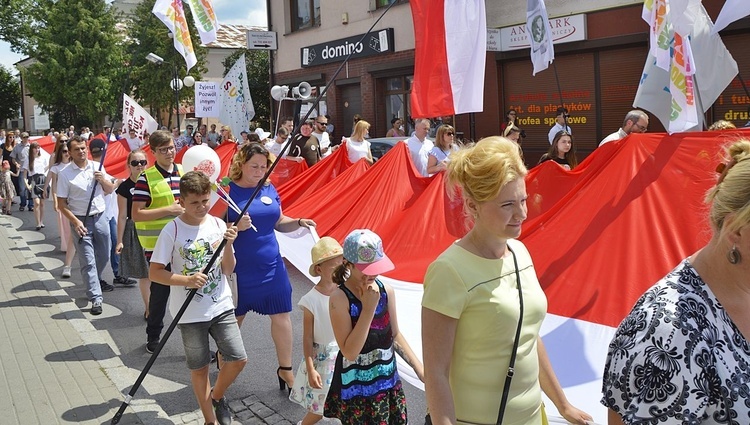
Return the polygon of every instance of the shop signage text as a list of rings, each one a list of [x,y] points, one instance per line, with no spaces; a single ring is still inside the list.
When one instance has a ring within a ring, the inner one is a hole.
[[[301,48],[301,67],[308,67],[342,61],[351,53],[353,58],[358,58],[392,52],[394,51],[394,32],[393,28],[388,28],[369,34],[360,44],[363,34]]]
[[[497,29],[487,29],[487,51],[511,51],[530,47],[528,36],[526,32],[526,24],[524,24]],[[579,14],[566,17],[553,18],[549,20],[551,33],[555,44],[586,40],[586,14]]]

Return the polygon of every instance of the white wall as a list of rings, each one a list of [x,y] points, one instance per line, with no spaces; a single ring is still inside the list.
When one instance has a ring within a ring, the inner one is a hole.
[[[544,0],[549,17],[556,17],[582,13],[593,11],[625,6],[636,4],[642,4],[643,0]],[[526,21],[526,1],[522,0],[512,0],[513,7],[509,7],[510,0],[486,0],[487,24],[487,28],[498,28],[515,25]]]

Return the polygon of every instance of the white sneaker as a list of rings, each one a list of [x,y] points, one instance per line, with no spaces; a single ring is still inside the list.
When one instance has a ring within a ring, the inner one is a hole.
[[[69,266],[64,266],[62,274],[62,278],[70,278],[71,276],[71,267]]]

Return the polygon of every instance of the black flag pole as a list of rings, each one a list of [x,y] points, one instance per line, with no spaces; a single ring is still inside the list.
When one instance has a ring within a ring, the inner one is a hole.
[[[196,293],[198,289],[190,289],[185,300],[174,318],[166,330],[159,344],[154,351],[111,421],[112,425],[118,424],[124,412],[153,365],[162,349],[171,335]],[[316,98],[304,117],[296,127],[289,138],[282,147],[280,152],[258,184],[241,212],[233,223],[233,227],[237,225],[247,211],[251,203],[257,196],[272,172],[291,145],[301,126],[317,108],[319,103],[332,83],[338,76],[350,59],[354,51],[352,50],[331,77],[326,85]],[[202,271],[202,273],[207,274],[228,242],[224,238]],[[356,44],[361,44],[371,33],[375,27],[397,1],[393,0]]]
[[[564,105],[562,93],[561,86],[557,69],[554,59],[552,63],[553,65],[553,69],[556,81],[559,97],[560,102],[560,106],[565,110],[566,109]],[[563,110],[564,125],[564,129],[568,132],[570,132],[570,128],[568,124],[568,114]]]

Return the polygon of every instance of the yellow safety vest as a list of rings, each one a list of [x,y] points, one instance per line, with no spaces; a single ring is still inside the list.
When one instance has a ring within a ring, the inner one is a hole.
[[[146,209],[154,209],[169,206],[173,204],[175,200],[173,193],[168,180],[164,178],[156,166],[152,166],[144,172],[150,192],[151,201]],[[154,250],[159,234],[166,224],[173,220],[175,217],[168,216],[162,218],[146,221],[139,221],[135,222],[135,226],[140,243],[145,250],[150,251]],[[183,174],[181,166],[177,164],[174,164],[180,176]]]

